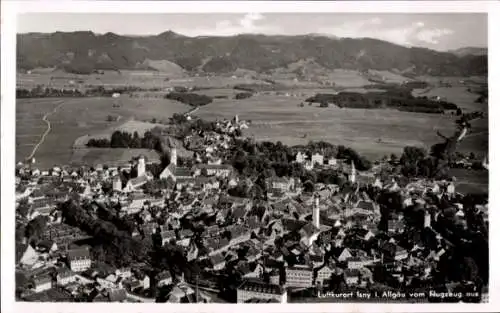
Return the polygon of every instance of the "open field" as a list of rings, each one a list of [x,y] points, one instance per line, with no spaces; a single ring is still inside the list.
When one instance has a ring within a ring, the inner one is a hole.
[[[41,168],[51,167],[55,164],[68,164],[72,157],[73,151],[72,147],[76,139],[82,136],[96,134],[113,127],[121,125],[131,118],[148,121],[154,118],[158,120],[167,120],[173,113],[189,111],[190,107],[181,103],[165,99],[138,99],[122,97],[119,101],[120,107],[112,107],[117,100],[110,98],[24,99],[17,100],[16,111],[16,161],[21,161],[31,153],[34,147],[39,141],[42,134],[47,130],[47,125],[41,120],[45,113],[52,111],[58,105],[63,104],[57,111],[48,117],[51,124],[51,130],[35,154],[37,165]],[[105,119],[109,115],[122,117],[119,121],[109,122]]]
[[[182,74],[151,71],[139,71],[123,70],[120,72],[110,71],[106,71],[102,74],[78,75],[56,70],[46,70],[42,69],[31,73],[18,73],[17,78],[17,87],[31,89],[38,85],[49,86],[55,88],[76,88],[82,90],[90,85],[95,86],[102,86],[108,88],[127,86],[132,86],[144,88],[166,88],[176,86],[193,87],[222,88],[239,84],[262,82],[250,78],[230,76],[196,77],[187,77]]]
[[[358,87],[373,84],[361,74],[357,71],[337,69],[328,74],[328,79],[334,82],[337,86],[346,87]]]
[[[467,91],[468,86],[455,86],[453,87],[445,87],[431,88],[428,92],[420,93],[419,94],[415,89],[414,93],[417,92],[417,94],[414,95],[431,97],[435,96],[444,97],[446,101],[454,103],[459,107],[465,112],[477,111],[481,111],[488,112],[488,104],[483,104],[474,102],[480,95],[473,93]]]
[[[369,158],[376,158],[393,153],[400,154],[405,146],[412,145],[429,147],[441,139],[436,135],[436,128],[447,134],[452,134],[455,130],[454,116],[403,112],[393,110],[342,109],[337,107],[320,108],[316,105],[300,107],[298,105],[303,99],[292,98],[283,96],[266,96],[262,95],[238,101],[230,100],[220,100],[199,109],[195,115],[208,119],[231,118],[238,113],[240,119],[251,120],[252,124],[249,129],[245,131],[246,135],[252,136],[257,140],[279,141],[289,145],[303,144],[313,140],[324,140],[334,144],[350,146]],[[477,136],[472,140],[466,141],[460,146],[460,150],[469,151],[484,155],[487,148],[477,144],[478,138],[487,138],[487,132]]]
[[[383,80],[387,83],[398,83],[400,84],[406,81],[409,81],[410,79],[401,75],[385,70],[386,71],[374,70],[369,70],[370,74],[378,76],[379,78]]]
[[[457,178],[456,187],[457,191],[464,194],[469,193],[488,193],[489,189],[489,175],[488,171],[484,170],[474,171],[462,169],[452,169],[450,174]]]

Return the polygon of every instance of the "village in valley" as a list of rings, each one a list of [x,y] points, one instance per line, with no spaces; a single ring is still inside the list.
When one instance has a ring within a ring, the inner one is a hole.
[[[252,127],[236,118],[214,122],[212,130],[194,128],[184,140],[184,147],[195,149],[192,158],[180,157],[175,147],[169,148],[167,165],[153,176],[151,163],[143,155],[131,161],[128,166],[69,167],[63,165],[40,171],[35,162],[19,163],[16,169],[16,211],[19,239],[16,261],[17,297],[25,301],[133,302],[206,303],[214,302],[271,303],[330,301],[408,301],[412,302],[479,301],[487,284],[482,279],[487,274],[481,260],[487,252],[488,205],[486,201],[456,192],[454,179],[409,178],[395,172],[400,162],[395,156],[376,162],[367,170],[355,153],[340,159],[338,148],[322,142],[291,149],[279,143],[259,143],[238,136],[243,128]],[[251,164],[255,158],[264,160],[283,157],[280,166],[292,168],[291,175],[278,175],[267,165]],[[201,125],[190,116],[179,123]],[[249,158],[243,150],[254,152],[254,159]],[[252,165],[255,174],[248,174]]]
[[[2,209],[15,219],[15,244],[15,300],[21,302],[226,303],[488,303],[490,290],[489,209],[489,161],[487,13],[438,14],[320,13],[235,14],[169,14],[155,13],[106,14],[42,13],[18,14],[16,77],[15,148],[15,162],[6,172],[15,170],[15,199]],[[71,27],[45,28],[64,15]],[[198,33],[212,26],[215,34]],[[155,20],[160,29],[147,29]]]

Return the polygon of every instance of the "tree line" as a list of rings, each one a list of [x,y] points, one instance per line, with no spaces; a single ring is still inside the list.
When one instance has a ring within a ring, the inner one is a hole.
[[[203,106],[212,103],[213,99],[210,97],[206,95],[200,95],[195,93],[179,92],[171,92],[166,95],[165,96],[166,99],[169,99],[177,101],[193,106]]]
[[[91,139],[86,143],[87,147],[104,148],[135,148],[155,150],[159,152],[163,152],[163,149],[161,139],[150,131],[145,132],[143,137],[140,137],[137,131],[132,134],[125,131],[116,131],[112,133],[111,139],[104,138],[100,139]]]
[[[426,97],[414,97],[411,92],[413,90],[409,88],[397,87],[399,88],[390,88],[384,92],[369,92],[365,93],[349,92],[341,92],[337,94],[317,94],[305,100],[307,102],[325,104],[331,103],[340,107],[353,108],[362,108],[371,109],[387,107],[403,111],[441,114],[448,110],[458,110],[456,104],[444,101],[437,101],[429,99]]]

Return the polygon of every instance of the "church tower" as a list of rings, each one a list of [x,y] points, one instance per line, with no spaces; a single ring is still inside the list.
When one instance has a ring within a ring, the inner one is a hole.
[[[120,176],[115,176],[115,178],[113,180],[113,190],[116,191],[122,191],[122,182]]]
[[[354,165],[354,163],[355,162],[351,161],[351,172],[349,177],[349,181],[353,184],[356,182],[356,169]]]
[[[144,156],[140,156],[138,161],[137,170],[137,177],[140,177],[145,175],[146,171],[145,159]]]
[[[424,228],[426,228],[431,227],[431,217],[430,213],[426,210],[424,217]]]
[[[171,150],[170,163],[172,165],[177,166],[177,152],[176,148],[172,148]]]
[[[314,203],[312,217],[313,225],[317,228],[319,229],[320,227],[320,215],[319,200],[320,198],[318,194],[315,194],[314,197]]]

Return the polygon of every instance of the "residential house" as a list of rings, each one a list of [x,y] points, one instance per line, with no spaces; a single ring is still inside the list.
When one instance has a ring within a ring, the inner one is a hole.
[[[392,234],[396,233],[396,234],[404,232],[405,227],[405,223],[401,220],[397,220],[391,219],[388,222],[388,232]]]
[[[317,238],[320,233],[320,229],[319,229],[311,223],[307,223],[300,229],[299,233],[301,236],[301,240],[299,241],[307,246],[307,247],[312,245]]]
[[[340,254],[337,258],[338,261],[341,262],[346,262],[347,260],[348,259],[353,257],[353,254],[352,254],[350,249],[348,248],[344,248]]]
[[[306,160],[307,156],[306,154],[299,151],[296,156],[296,162],[299,163],[304,163]]]
[[[229,177],[234,171],[234,169],[231,165],[227,164],[199,164],[195,165],[195,176],[203,175],[206,176]]]
[[[316,153],[311,156],[311,161],[313,165],[317,164],[319,165],[323,165],[324,163],[324,159],[323,155],[319,154],[320,153]]]
[[[171,275],[169,271],[164,271],[160,273],[159,273],[156,278],[157,284],[158,287],[167,286],[172,284],[173,280]]]
[[[209,258],[211,266],[212,269],[217,271],[222,270],[223,270],[226,264],[224,257],[220,254],[215,254]]]
[[[331,265],[326,264],[321,267],[317,269],[316,270],[316,278],[315,280],[316,284],[325,285],[331,277],[332,275],[335,271],[335,269],[330,266]]]
[[[284,193],[288,192],[294,189],[295,187],[295,181],[293,178],[277,177],[267,178],[267,187],[268,191],[272,191],[272,192],[276,191]]]
[[[386,260],[399,261],[407,258],[408,256],[408,251],[392,242],[388,241],[385,241],[381,243],[380,248],[384,262]]]
[[[360,269],[368,265],[370,265],[374,263],[374,259],[368,257],[362,256],[356,256],[358,257],[353,257],[349,258],[346,260],[347,264],[347,267],[350,269]]]
[[[176,235],[174,230],[165,230],[167,231],[162,231],[161,234],[162,241],[162,245],[164,245],[172,240],[176,238]]]
[[[37,293],[52,289],[52,278],[49,276],[51,275],[41,275],[43,276],[35,277],[33,282],[34,284],[34,291]]]
[[[287,303],[287,291],[279,285],[265,283],[261,281],[257,280],[253,280],[247,279],[237,288],[237,303],[246,303],[254,299],[267,300],[274,300],[280,303]]]
[[[145,175],[144,175],[128,180],[124,188],[123,189],[124,192],[132,192],[140,189],[140,187],[141,187],[147,183],[149,179],[149,177]]]
[[[70,270],[66,268],[65,268],[58,270],[57,274],[56,279],[58,285],[66,285],[75,281],[76,280],[76,276],[75,273]]]
[[[354,286],[359,284],[360,282],[360,277],[361,273],[359,269],[346,269],[344,272],[344,277],[345,281],[348,286]]]

